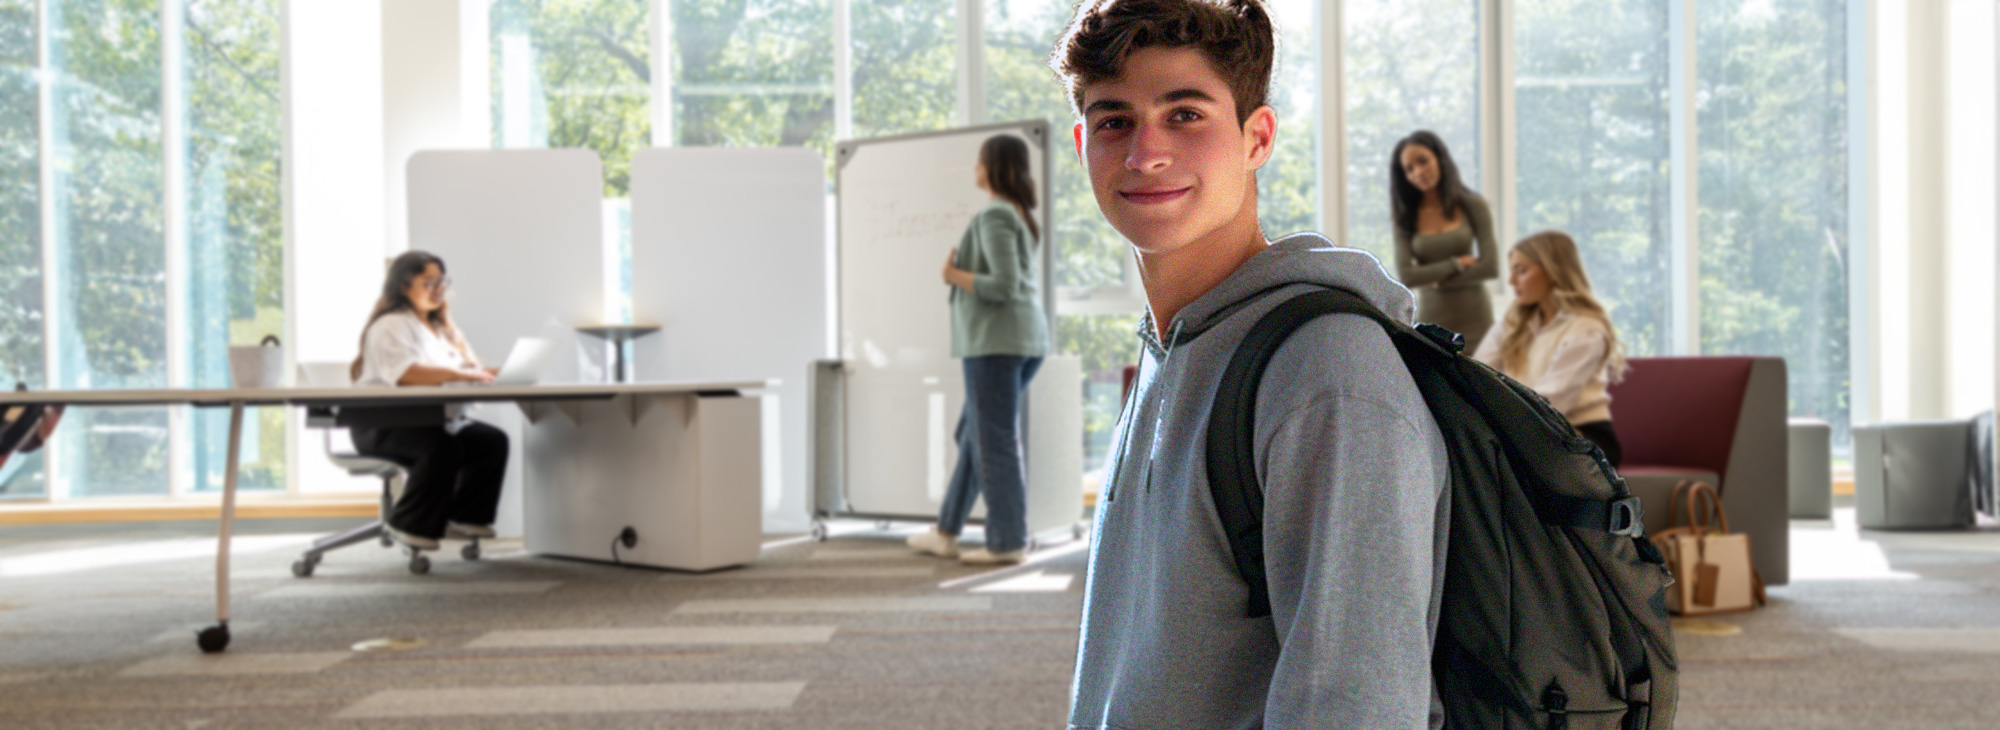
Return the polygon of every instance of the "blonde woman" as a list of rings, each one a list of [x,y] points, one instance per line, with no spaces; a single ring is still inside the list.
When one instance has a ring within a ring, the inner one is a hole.
[[[1596,300],[1574,241],[1565,233],[1551,230],[1534,234],[1517,243],[1508,253],[1509,283],[1516,297],[1503,318],[1492,326],[1474,356],[1537,391],[1568,419],[1578,433],[1598,444],[1614,467],[1620,464],[1623,452],[1612,424],[1607,384],[1621,379],[1626,367],[1621,344],[1603,306]]]

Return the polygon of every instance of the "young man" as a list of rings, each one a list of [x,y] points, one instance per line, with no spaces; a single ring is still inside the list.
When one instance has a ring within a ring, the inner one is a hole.
[[[1306,324],[1281,347],[1262,381],[1254,418],[1271,616],[1246,618],[1249,588],[1237,570],[1210,493],[1203,450],[1211,405],[1224,369],[1252,323],[1292,296],[1323,288],[1346,288],[1395,318],[1410,319],[1413,299],[1370,255],[1306,233],[1267,243],[1258,225],[1256,172],[1272,152],[1277,119],[1265,100],[1276,46],[1268,13],[1257,0],[1088,0],[1053,53],[1052,65],[1067,82],[1081,120],[1072,133],[1102,214],[1132,244],[1148,298],[1141,369],[1120,424],[1099,507],[1073,692],[1072,728],[1438,728],[1429,662],[1438,618],[1448,514],[1448,466],[1442,438],[1404,363],[1381,326],[1355,315],[1333,315]]]

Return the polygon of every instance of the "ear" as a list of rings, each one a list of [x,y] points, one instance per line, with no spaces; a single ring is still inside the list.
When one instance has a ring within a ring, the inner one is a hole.
[[[1245,121],[1243,125],[1246,167],[1246,171],[1254,172],[1267,162],[1273,151],[1275,141],[1276,127],[1275,111],[1267,104],[1257,108]]]
[[[1072,132],[1073,140],[1076,154],[1080,164],[1083,163],[1083,152],[1082,148],[1083,140],[1083,124],[1079,122],[1073,125]]]

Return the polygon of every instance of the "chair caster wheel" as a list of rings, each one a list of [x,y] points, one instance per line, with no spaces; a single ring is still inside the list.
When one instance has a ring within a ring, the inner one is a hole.
[[[1072,532],[1073,537],[1078,540],[1084,539],[1088,534],[1086,526],[1082,523],[1073,525]]]
[[[411,573],[419,575],[427,574],[430,570],[431,566],[429,559],[421,555],[417,555],[412,557],[408,567]]]
[[[205,653],[218,653],[224,651],[230,642],[230,634],[225,621],[198,631],[197,642],[200,650]]]
[[[306,578],[312,576],[319,560],[315,558],[303,558],[294,562],[291,567],[293,575],[299,578]]]
[[[828,536],[828,531],[827,526],[824,522],[815,520],[810,529],[810,534],[813,540],[819,542],[823,542],[827,540]]]
[[[390,535],[385,532],[379,537],[379,541],[382,547],[392,547],[394,543]]]
[[[481,548],[476,542],[465,545],[460,552],[462,558],[467,561],[476,561],[480,559],[481,555]]]

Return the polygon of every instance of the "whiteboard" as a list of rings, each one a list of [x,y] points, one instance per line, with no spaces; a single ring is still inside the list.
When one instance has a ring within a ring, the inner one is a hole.
[[[848,511],[864,515],[936,515],[957,456],[953,433],[963,401],[962,365],[950,353],[951,328],[947,285],[940,278],[945,258],[990,196],[974,184],[979,147],[991,136],[1010,133],[1026,140],[1039,204],[1034,214],[1044,233],[1039,249],[1045,312],[1054,313],[1049,188],[1049,124],[1038,120],[920,134],[840,142],[837,146],[837,191],[838,349],[844,363],[845,461],[844,487]]]
[[[652,148],[635,152],[631,169],[633,320],[661,325],[661,331],[634,341],[634,366],[639,381],[775,378],[783,382],[762,397],[766,422],[780,425],[765,430],[762,508],[766,532],[803,531],[808,511],[808,389],[813,361],[829,357],[827,187],[824,157],[809,148]]]

